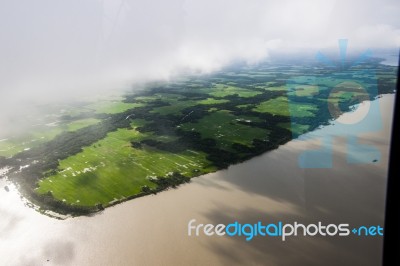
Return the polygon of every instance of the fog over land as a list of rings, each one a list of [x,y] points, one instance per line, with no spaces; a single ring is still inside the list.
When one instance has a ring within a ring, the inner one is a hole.
[[[358,51],[368,48],[377,49],[397,49],[400,44],[400,6],[396,0],[374,1],[337,1],[333,0],[321,1],[310,0],[292,1],[220,1],[216,0],[188,1],[178,0],[164,1],[154,0],[144,1],[122,0],[82,0],[66,1],[40,0],[34,1],[19,0],[0,2],[0,120],[2,130],[14,122],[17,117],[23,115],[22,110],[32,112],[29,107],[57,100],[84,97],[129,88],[135,83],[157,79],[167,79],[177,75],[183,71],[210,72],[237,60],[241,60],[251,64],[275,54],[295,54],[299,52],[312,54],[319,50],[337,49],[337,40],[343,37],[349,39],[349,50]]]

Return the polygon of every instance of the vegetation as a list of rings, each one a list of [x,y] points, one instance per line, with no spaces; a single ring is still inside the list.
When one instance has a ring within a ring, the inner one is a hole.
[[[61,199],[70,204],[90,206],[100,203],[105,207],[117,199],[123,199],[140,192],[143,185],[152,189],[157,185],[149,179],[159,177],[167,177],[172,174],[172,169],[185,176],[190,177],[215,170],[205,158],[206,154],[188,150],[177,153],[171,153],[145,145],[134,149],[130,144],[133,140],[138,142],[147,138],[146,134],[141,133],[134,129],[119,129],[110,133],[104,138],[87,147],[84,147],[82,152],[60,161],[59,166],[49,177],[40,180],[38,184],[37,193],[45,194],[50,190],[55,198]]]
[[[49,141],[54,139],[55,137],[63,132],[73,132],[85,127],[96,124],[100,122],[100,120],[95,118],[87,118],[73,121],[69,123],[57,123],[49,125],[36,126],[31,132],[23,133],[22,135],[9,137],[0,141],[0,156],[10,157],[22,152],[30,150],[32,148],[40,146]]]
[[[86,107],[87,109],[92,110],[99,114],[103,113],[108,114],[113,114],[120,113],[133,108],[142,106],[145,104],[137,103],[127,103],[116,101],[102,101],[100,102],[94,103],[87,106]]]
[[[287,97],[279,97],[260,103],[256,108],[252,109],[257,112],[266,113],[270,113],[274,115],[288,116],[297,117],[307,117],[314,116],[313,111],[315,111],[318,109],[314,105],[303,103],[299,103],[293,102],[289,104],[289,101]]]
[[[253,127],[246,125],[252,122],[262,122],[258,117],[250,117],[236,116],[225,110],[219,110],[205,116],[195,123],[185,123],[181,125],[181,129],[187,131],[198,132],[203,139],[213,139],[217,147],[228,150],[234,150],[232,145],[235,143],[244,145],[250,147],[252,144],[253,139],[267,140],[269,131],[258,127]]]
[[[94,103],[80,103],[63,109],[52,121],[47,121],[24,136],[7,137],[0,141],[0,167],[10,167],[9,178],[19,184],[24,195],[45,209],[77,215],[95,212],[129,199],[153,193],[188,182],[192,177],[222,169],[273,149],[293,138],[327,124],[341,113],[331,113],[330,106],[335,105],[343,111],[350,110],[351,106],[363,100],[372,100],[381,93],[393,93],[395,86],[395,68],[379,64],[378,60],[372,59],[363,66],[380,74],[374,76],[362,71],[362,66],[338,72],[315,64],[292,65],[263,63],[253,66],[235,66],[210,75],[185,77],[175,81],[154,83],[139,93],[128,93],[121,99],[104,100]],[[355,81],[351,86],[348,80]]]

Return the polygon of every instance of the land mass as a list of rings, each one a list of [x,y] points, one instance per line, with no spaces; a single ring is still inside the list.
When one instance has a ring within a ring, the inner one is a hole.
[[[63,214],[82,215],[92,213],[127,200],[161,191],[189,181],[193,177],[216,171],[246,160],[278,147],[292,139],[329,123],[343,112],[350,111],[353,106],[365,100],[375,100],[380,94],[395,93],[397,67],[380,64],[381,59],[372,58],[354,66],[341,64],[337,67],[327,67],[314,62],[270,63],[266,62],[251,66],[245,65],[236,65],[208,75],[189,75],[172,81],[147,84],[146,88],[126,94],[121,98],[90,103],[83,102],[62,108],[55,122],[31,130],[28,134],[0,139],[0,169],[7,169],[7,177],[17,184],[23,194],[43,211],[48,210]]]

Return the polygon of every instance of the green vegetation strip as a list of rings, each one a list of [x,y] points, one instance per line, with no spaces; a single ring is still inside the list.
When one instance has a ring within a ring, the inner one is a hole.
[[[216,84],[212,91],[209,94],[215,97],[223,97],[231,95],[237,95],[240,97],[248,98],[249,97],[253,97],[257,95],[261,94],[261,92],[244,89],[233,86],[221,84]]]
[[[314,112],[318,110],[314,105],[303,103],[299,103],[291,102],[289,106],[288,98],[284,97],[279,97],[260,103],[256,108],[252,109],[257,112],[264,113],[270,113],[276,115],[286,116],[299,117],[311,117],[315,115]]]
[[[269,131],[259,128],[245,125],[242,123],[260,122],[260,119],[255,117],[235,116],[225,109],[220,111],[217,111],[205,116],[196,123],[186,123],[181,125],[181,128],[186,131],[192,131],[199,132],[204,139],[208,138],[216,140],[217,147],[227,150],[232,150],[232,144],[236,143],[251,147],[253,139],[258,139],[262,140],[267,139]]]
[[[232,164],[241,162],[266,151],[274,149],[288,141],[295,135],[302,134],[326,124],[334,117],[326,110],[334,103],[342,110],[377,94],[394,93],[396,68],[381,65],[374,60],[362,66],[375,69],[379,79],[356,69],[342,74],[313,65],[273,65],[267,62],[227,70],[204,76],[190,76],[174,81],[153,83],[145,90],[120,97],[105,96],[96,102],[74,104],[63,108],[59,114],[27,131],[24,136],[5,136],[0,142],[0,166],[13,166],[7,176],[19,184],[23,194],[34,200],[41,208],[74,215],[87,214],[135,197],[157,192],[187,182],[191,177],[225,168]],[[296,80],[295,90],[287,92],[287,80]]]
[[[216,170],[205,158],[206,154],[190,150],[174,154],[145,146],[139,149],[131,147],[131,141],[139,141],[149,137],[133,129],[119,129],[118,131],[109,133],[107,137],[95,143],[89,147],[85,147],[82,152],[61,161],[56,173],[40,180],[36,192],[43,195],[49,192],[57,199],[70,204],[85,206],[93,206],[100,203],[104,206],[110,205],[116,200],[120,200],[140,193],[144,185],[152,189],[157,185],[148,179],[158,177],[167,177],[176,171],[185,176],[190,177]]]
[[[89,109],[90,110],[94,110],[96,113],[101,114],[101,113],[112,114],[120,113],[133,108],[145,106],[145,104],[143,103],[130,103],[118,102],[102,101],[100,102],[96,102],[85,107]]]
[[[101,120],[93,118],[88,118],[74,121],[66,124],[61,123],[50,126],[45,126],[33,127],[28,133],[18,137],[11,137],[8,139],[4,139],[0,141],[0,156],[10,157],[22,152],[38,146],[53,139],[61,133],[66,131],[73,132],[85,127],[99,123]]]

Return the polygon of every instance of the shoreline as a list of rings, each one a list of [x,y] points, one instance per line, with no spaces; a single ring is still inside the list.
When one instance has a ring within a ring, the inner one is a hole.
[[[294,138],[281,143],[275,148],[268,150],[244,160],[231,164],[224,168],[218,169],[214,171],[191,177],[177,184],[172,185],[168,185],[165,187],[157,187],[147,192],[143,192],[121,199],[115,199],[111,204],[90,207],[86,212],[78,211],[80,212],[66,211],[61,207],[60,209],[42,203],[28,192],[24,191],[19,185],[18,182],[7,180],[14,185],[25,202],[25,205],[44,215],[57,219],[64,220],[70,218],[84,216],[90,217],[107,209],[135,199],[151,195],[156,195],[159,193],[170,190],[172,188],[176,188],[185,183],[190,183],[193,178],[200,178],[203,176],[220,172],[226,170],[231,167],[242,164],[271,152],[278,150],[282,146],[286,145],[293,141],[297,141],[302,136],[309,134],[313,134],[329,126],[335,126],[335,122],[342,116],[356,111],[358,108],[353,110],[350,105],[349,111],[343,113],[336,118],[329,121],[329,125],[324,125],[322,124],[313,130],[302,134]],[[394,93],[388,93],[386,94],[379,94],[372,100],[365,100],[370,102],[378,100],[385,95],[394,95]],[[68,205],[69,209],[75,205]],[[354,105],[355,107],[361,103]]]
[[[295,221],[306,223],[341,223],[345,222],[355,226],[383,224],[384,214],[388,153],[393,98],[388,95],[380,105],[385,126],[382,131],[362,136],[362,141],[374,145],[382,151],[382,161],[361,165],[348,164],[345,157],[346,147],[339,138],[334,146],[334,164],[332,169],[300,169],[297,162],[299,152],[317,147],[319,142],[313,141],[315,145],[304,145],[296,141],[290,142],[275,150],[241,164],[233,165],[227,169],[201,176],[175,190],[168,190],[153,197],[143,197],[114,206],[91,216],[81,216],[71,219],[59,220],[26,208],[16,193],[10,193],[0,190],[0,229],[3,233],[0,243],[0,255],[4,258],[3,263],[7,265],[43,265],[48,260],[59,265],[119,265],[133,260],[138,265],[189,264],[194,261],[209,265],[231,265],[233,259],[241,265],[247,261],[261,266],[267,261],[288,265],[362,265],[371,266],[380,264],[382,239],[377,237],[363,238],[351,236],[347,238],[313,237],[298,237],[289,239],[283,243],[275,238],[259,237],[248,243],[244,238],[214,237],[187,237],[187,223],[193,218],[202,223],[216,224],[237,221],[248,223],[281,221],[289,223]],[[329,131],[326,126],[319,135]],[[234,257],[229,253],[235,249]],[[182,256],[175,256],[178,250]],[[26,241],[27,237],[36,241]],[[160,255],[154,256],[155,250]]]

